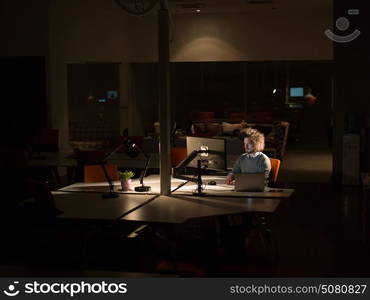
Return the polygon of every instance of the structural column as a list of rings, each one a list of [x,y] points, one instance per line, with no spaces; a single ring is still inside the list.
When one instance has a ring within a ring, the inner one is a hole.
[[[170,74],[169,57],[170,53],[169,46],[169,13],[167,7],[167,1],[161,0],[161,7],[158,13],[158,28],[159,60],[159,110],[160,132],[160,140],[159,144],[160,150],[160,195],[167,195],[170,193],[171,185],[171,155],[170,126],[171,122],[170,93]]]

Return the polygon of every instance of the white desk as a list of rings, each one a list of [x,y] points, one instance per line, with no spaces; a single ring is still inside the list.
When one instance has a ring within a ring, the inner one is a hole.
[[[295,189],[286,189],[274,188],[266,187],[264,192],[234,192],[234,186],[225,184],[226,178],[225,176],[201,176],[204,184],[204,188],[203,192],[210,196],[233,197],[242,197],[265,198],[289,198],[293,193]],[[194,182],[189,182],[188,184],[177,190],[174,194],[179,194],[190,195],[196,190],[197,186]],[[207,183],[211,181],[215,181],[217,185],[208,185]]]
[[[76,183],[65,187],[59,190],[62,191],[69,192],[102,193],[108,191],[109,187],[107,182],[100,182],[98,183]],[[144,178],[144,184],[152,187],[150,192],[135,192],[134,190],[130,191],[121,191],[121,184],[118,180],[113,182],[115,192],[122,194],[127,194],[150,195],[160,195],[160,190],[159,175],[152,175]],[[186,181],[177,179],[172,179],[171,182],[172,189],[175,189],[177,186]],[[132,188],[136,187],[141,185],[138,179],[132,180]]]
[[[190,219],[195,218],[234,214],[241,213],[254,212],[273,213],[277,208],[280,202],[280,199],[270,199],[262,198],[258,199],[254,198],[238,198],[234,197],[230,198],[226,197],[200,197],[180,195],[175,195],[173,196],[159,196],[152,201],[136,210],[121,218],[121,220],[130,221],[138,221],[154,223],[182,223]]]
[[[280,202],[280,198],[289,198],[294,191],[293,189],[280,189],[277,193],[268,188],[265,192],[233,192],[233,186],[225,185],[225,177],[207,176],[202,177],[206,183],[213,179],[218,185],[207,185],[204,191],[207,195],[200,197],[192,196],[195,186],[191,181],[169,196],[159,196],[160,190],[159,175],[152,175],[145,178],[144,183],[152,188],[150,193],[139,193],[134,191],[126,192],[120,191],[120,183],[115,181],[115,190],[120,194],[119,198],[105,199],[101,198],[102,193],[108,191],[108,183],[77,183],[66,187],[54,194],[58,208],[66,212],[66,217],[73,218],[81,217],[89,219],[98,218],[119,218],[126,221],[135,221],[169,223],[182,223],[192,218],[252,212],[273,213],[277,208]],[[171,185],[173,189],[186,181],[178,179],[172,179]],[[139,186],[139,181],[134,179],[132,187]],[[76,210],[75,205],[81,207]]]
[[[56,207],[64,213],[57,217],[62,218],[72,219],[105,220],[116,220],[132,210],[154,199],[154,196],[150,195],[118,195],[120,197],[108,199],[102,198],[100,194],[94,193],[79,193],[57,192],[52,192]]]
[[[295,189],[282,189],[266,188],[265,192],[236,192],[233,190],[233,186],[225,184],[225,176],[202,176],[203,182],[207,183],[212,180],[216,181],[217,185],[205,185],[204,192],[210,196],[233,197],[243,197],[266,198],[289,198],[293,193]],[[101,182],[103,183],[76,183],[68,186],[61,189],[61,191],[76,192],[92,192],[101,193],[108,190],[108,183]],[[115,191],[124,194],[147,194],[156,195],[160,193],[159,175],[151,175],[144,178],[145,185],[151,186],[151,191],[147,193],[138,193],[134,191],[122,192],[120,182],[114,182]],[[174,192],[173,195],[190,195],[196,190],[196,183],[190,182]],[[178,186],[186,181],[181,179],[171,178],[171,189],[173,190]],[[141,185],[137,179],[132,182],[133,187]]]

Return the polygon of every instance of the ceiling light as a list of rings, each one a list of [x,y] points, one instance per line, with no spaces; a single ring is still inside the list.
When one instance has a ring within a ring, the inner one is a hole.
[[[196,9],[196,12],[199,13],[200,13],[200,9]]]

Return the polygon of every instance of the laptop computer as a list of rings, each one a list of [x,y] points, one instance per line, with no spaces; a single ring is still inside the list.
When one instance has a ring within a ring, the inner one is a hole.
[[[264,191],[265,183],[265,174],[263,173],[238,173],[234,175],[235,177],[235,191],[238,192],[262,192]]]

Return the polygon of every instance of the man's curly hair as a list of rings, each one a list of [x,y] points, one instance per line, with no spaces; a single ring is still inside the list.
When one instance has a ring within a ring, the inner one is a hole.
[[[249,128],[245,128],[247,129],[242,129],[241,132],[243,139],[247,137],[248,138],[253,142],[255,148],[255,152],[260,152],[264,150],[265,146],[265,139],[264,134],[255,129]]]

